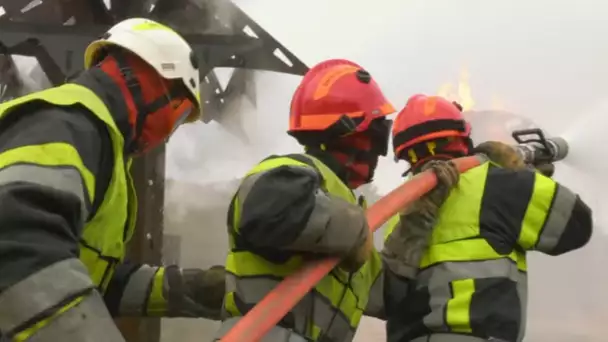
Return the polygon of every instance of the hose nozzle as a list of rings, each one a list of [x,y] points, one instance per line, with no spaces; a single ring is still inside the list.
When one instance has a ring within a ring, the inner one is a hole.
[[[567,156],[569,150],[567,141],[560,137],[546,138],[542,130],[538,129],[530,129],[514,131],[512,135],[518,144],[516,148],[523,158],[527,165],[538,165],[547,163],[551,163],[562,160]]]
[[[569,151],[569,147],[567,142],[564,138],[558,137],[554,137],[549,139],[548,137],[547,142],[550,148],[553,161],[559,161],[565,159]]]

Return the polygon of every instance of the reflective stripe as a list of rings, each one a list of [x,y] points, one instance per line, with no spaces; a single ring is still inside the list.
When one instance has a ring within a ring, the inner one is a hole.
[[[517,263],[518,267],[521,271],[527,271],[526,257],[514,251],[507,256],[497,253],[485,239],[480,238],[470,239],[454,241],[446,243],[433,245],[429,246],[421,261],[421,268],[426,268],[442,262],[459,261],[465,262],[476,261],[482,261],[494,259],[500,259],[507,257]]]
[[[308,340],[293,331],[279,326],[275,326],[260,340],[257,342],[307,342]],[[218,341],[229,331],[233,328],[242,317],[234,317],[223,321],[219,329],[214,336],[214,341]]]
[[[557,245],[564,231],[569,220],[576,202],[577,196],[567,188],[562,186],[558,185],[556,191],[555,197],[550,211],[537,243],[536,249],[540,251],[552,251]]]
[[[77,169],[86,188],[89,202],[92,203],[95,195],[95,177],[91,172],[84,164],[77,150],[71,145],[64,143],[47,143],[47,144],[23,146],[6,151],[0,155],[0,169],[16,164],[32,164],[40,166],[59,167],[71,167]]]
[[[373,257],[357,272],[351,274],[351,287],[343,285],[349,281],[349,274],[337,268],[329,275],[323,278],[315,287],[315,291],[322,297],[326,298],[328,302],[336,308],[339,304],[342,312],[349,317],[353,327],[357,325],[360,319],[363,309],[367,304],[369,290],[380,271],[381,263],[376,252]],[[231,273],[244,280],[267,279],[275,283],[277,279],[287,276],[303,265],[303,259],[299,257],[293,257],[284,264],[275,264],[267,262],[261,257],[253,253],[245,251],[233,252],[228,255],[226,266],[226,271]],[[273,288],[271,286],[266,292]],[[255,297],[260,299],[263,297]]]
[[[470,316],[470,309],[472,297],[475,291],[475,284],[473,279],[463,279],[451,282],[452,298],[448,300],[446,308],[446,322],[453,332],[471,333]]]
[[[421,271],[416,280],[417,289],[428,288],[430,296],[429,305],[432,311],[423,318],[425,326],[434,331],[443,332],[451,331],[460,332],[471,332],[469,322],[471,296],[474,290],[474,280],[488,278],[507,278],[517,283],[517,292],[520,299],[522,311],[521,313],[522,321],[525,321],[525,317],[527,298],[527,275],[520,271],[516,263],[508,258],[491,260],[467,262],[447,262],[438,264]]]
[[[483,338],[458,334],[434,334],[429,336],[424,336],[412,339],[410,342],[486,342],[490,341],[499,342],[507,342],[496,339],[490,340]]]
[[[0,294],[0,331],[11,331],[36,315],[53,307],[66,298],[94,286],[84,265],[77,259],[68,259],[51,265],[17,283]]]
[[[298,250],[303,250],[310,249],[310,246],[329,244],[332,245],[338,244],[335,249],[342,251],[346,248],[352,248],[356,241],[356,236],[351,242],[345,243],[343,242],[345,235],[340,232],[335,232],[331,230],[327,230],[329,221],[331,216],[331,200],[322,190],[318,189],[315,198],[315,205],[307,223],[307,224],[298,237],[289,247]]]
[[[80,252],[79,258],[88,269],[91,280],[97,287],[103,293],[107,287],[112,275],[108,268],[112,267],[116,264],[105,259],[101,258],[98,252],[88,247],[81,242],[79,250]]]
[[[527,274],[523,273],[524,272],[519,272],[520,278],[516,285],[518,297],[520,298],[521,307],[520,305],[520,329],[518,335],[517,341],[523,341],[524,336],[526,331],[528,306],[527,308],[528,298],[528,287]]]
[[[447,262],[441,263],[421,271],[416,279],[417,288],[427,287],[432,288],[444,285],[448,283],[462,279],[477,278],[489,278],[504,277],[516,282],[521,281],[521,276],[516,263],[512,260],[507,258],[500,259],[466,262]]]
[[[354,337],[355,327],[352,327],[347,317],[340,311],[333,308],[329,300],[317,292],[311,292],[304,297],[291,311],[295,320],[295,330],[302,335],[309,335],[308,333],[311,329],[309,325],[311,323],[317,327],[318,332],[311,337],[316,340],[319,336],[314,336],[320,333],[333,341],[350,341]],[[265,295],[277,286],[281,281],[263,277],[239,278],[232,274],[228,273],[226,277],[226,283],[227,293],[232,293],[245,303],[256,303],[263,299]]]
[[[525,250],[532,250],[537,244],[539,240],[539,236],[544,226],[549,214],[556,190],[557,184],[551,179],[542,175],[537,172],[535,176],[533,192],[526,211],[522,224],[518,240],[518,244]]]
[[[165,274],[165,267],[160,267],[154,276],[151,293],[150,294],[147,305],[147,315],[152,316],[164,316],[167,312],[167,301],[163,294],[165,289],[165,285],[167,281]]]
[[[293,273],[293,269],[299,269],[304,263],[302,256],[295,256],[291,258],[284,263],[280,264],[276,264],[268,262],[262,257],[253,253],[242,251],[237,252],[233,251],[228,254],[226,261],[226,270],[242,277],[254,277],[258,275],[270,275],[278,277],[285,277]]]
[[[322,191],[318,190],[316,195],[315,206],[304,229],[300,233],[297,239],[290,245],[286,247],[293,250],[310,251],[317,253],[335,255],[344,255],[350,252],[367,237],[367,233],[363,225],[364,219],[364,211],[359,207],[345,201],[337,196],[327,195]]]
[[[137,271],[132,274],[124,290],[119,307],[119,313],[123,316],[138,316],[143,314],[146,307],[146,303],[149,296],[149,292],[152,287],[152,282],[155,274],[158,269],[157,267],[151,267],[147,265],[142,265]]]
[[[449,282],[440,286],[436,286],[429,290],[430,294],[429,305],[431,312],[424,316],[423,321],[424,325],[434,332],[447,332],[449,329],[445,320],[445,309],[446,303],[452,296]]]
[[[34,332],[30,337],[25,340],[28,342],[70,341],[87,342],[125,342],[125,340],[112,320],[108,311],[99,293],[93,291],[92,293],[81,300],[78,304],[61,314],[55,317],[44,326]]]
[[[34,183],[43,186],[70,193],[78,197],[81,202],[81,221],[83,222],[87,219],[89,212],[86,204],[89,198],[88,192],[84,187],[82,178],[79,170],[70,166],[66,167],[57,167],[43,166],[32,164],[15,164],[6,167],[0,170],[0,185],[3,185],[16,182],[21,182]]]
[[[168,31],[177,34],[175,31],[168,27],[159,23],[150,20],[146,20],[144,21],[133,26],[132,25],[132,30],[135,31],[142,31],[157,30]]]
[[[239,187],[238,193],[237,194],[241,203],[244,203],[254,185],[255,185],[258,179],[263,175],[264,175],[264,171],[256,174],[248,176],[243,180]]]

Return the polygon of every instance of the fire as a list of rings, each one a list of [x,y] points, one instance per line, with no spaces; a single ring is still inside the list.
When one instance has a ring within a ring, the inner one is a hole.
[[[473,109],[476,103],[473,97],[471,87],[469,82],[470,78],[470,74],[467,68],[462,68],[460,72],[459,79],[456,84],[449,82],[442,84],[436,94],[452,101],[456,101],[462,106],[464,111],[468,111]],[[491,110],[504,110],[506,106],[502,98],[496,95],[492,95],[490,107]]]
[[[462,106],[465,111],[473,109],[475,102],[472,95],[472,91],[469,83],[470,75],[467,69],[463,68],[460,72],[459,79],[456,87],[450,82],[445,83],[440,86],[437,94],[452,101],[456,101]]]

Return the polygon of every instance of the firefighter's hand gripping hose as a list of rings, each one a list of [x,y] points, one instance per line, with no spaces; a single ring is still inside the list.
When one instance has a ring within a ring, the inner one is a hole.
[[[288,277],[282,282],[239,321],[220,341],[227,342],[258,341],[286,315],[310,290],[341,261],[335,258],[330,258],[309,263],[296,273]],[[417,175],[382,198],[369,208],[367,212],[367,220],[372,232],[376,230],[394,215],[411,203],[432,189],[437,184],[437,178],[430,169]],[[473,156],[456,159],[454,161],[459,171],[463,172],[480,164],[481,158]]]
[[[419,271],[423,253],[428,245],[441,207],[452,191],[458,184],[460,176],[456,166],[452,161],[432,160],[422,166],[421,171],[431,169],[437,178],[437,185],[431,190],[410,204],[399,213],[398,224],[387,227],[389,232],[381,252],[382,258],[385,265],[394,274],[405,279],[414,279]]]

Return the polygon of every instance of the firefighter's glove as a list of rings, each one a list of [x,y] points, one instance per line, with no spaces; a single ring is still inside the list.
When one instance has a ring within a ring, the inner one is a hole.
[[[554,164],[550,163],[545,163],[547,164],[543,164],[535,166],[536,170],[547,177],[553,177],[554,171],[555,173],[555,168]]]
[[[373,249],[373,238],[368,225],[364,209],[358,205],[350,203],[337,196],[327,194],[329,201],[329,220],[325,229],[325,235],[322,240],[324,241],[323,246],[318,246],[315,249],[322,253],[325,248],[327,253],[336,255],[343,259],[339,267],[346,271],[353,272],[359,269],[369,258]]]
[[[374,248],[373,239],[373,234],[369,233],[369,228],[366,223],[365,231],[368,232],[362,237],[361,241],[352,251],[347,257],[343,259],[339,266],[341,268],[346,271],[350,272],[354,272],[358,270],[369,259]]]
[[[437,182],[436,186],[421,198],[421,202],[429,208],[432,208],[432,211],[436,213],[447,197],[452,189],[458,184],[459,178],[459,172],[455,164],[451,161],[430,161],[421,168],[422,172],[430,170],[437,176]]]
[[[452,189],[458,185],[459,173],[454,163],[450,161],[430,161],[421,170],[432,170],[438,178],[436,187],[406,208],[400,215],[400,221],[386,241],[382,252],[383,258],[390,270],[401,277],[413,279],[417,274],[423,254],[427,247],[441,207]]]
[[[163,295],[167,298],[167,317],[190,317],[205,318],[215,320],[220,320],[225,290],[225,279],[226,273],[223,266],[214,266],[209,269],[205,270],[195,268],[187,269],[183,269],[173,266],[169,266],[166,270],[166,283],[164,287]]]
[[[487,156],[490,160],[506,169],[515,170],[520,170],[526,168],[525,162],[520,154],[510,145],[496,141],[488,141],[478,145],[474,150],[475,153],[481,153]]]

